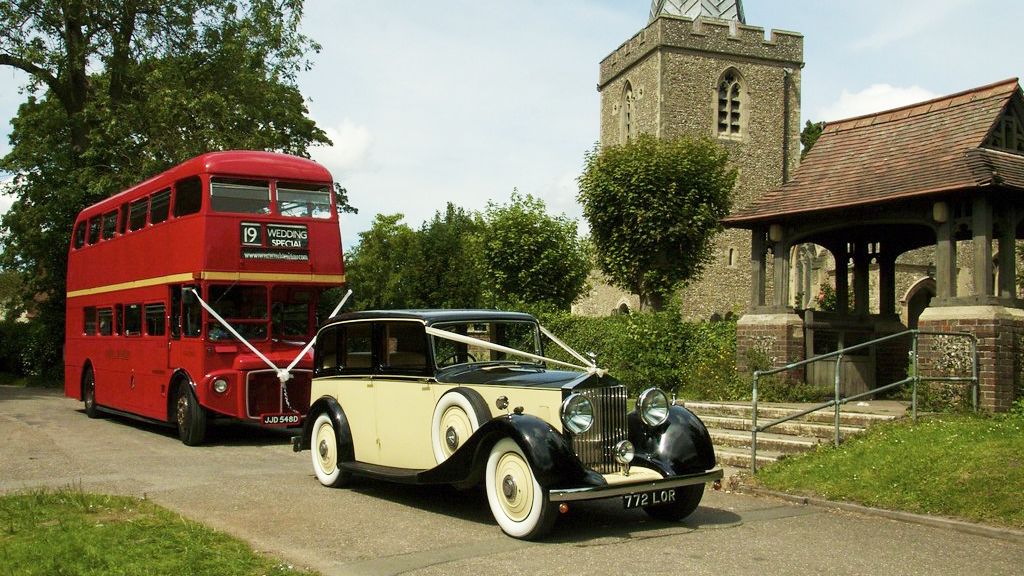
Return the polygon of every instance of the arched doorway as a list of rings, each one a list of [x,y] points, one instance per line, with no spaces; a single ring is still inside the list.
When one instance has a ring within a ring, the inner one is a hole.
[[[909,288],[904,297],[905,323],[908,328],[915,329],[918,327],[918,320],[922,312],[929,306],[932,299],[936,294],[936,283],[933,277],[925,277],[916,282]]]

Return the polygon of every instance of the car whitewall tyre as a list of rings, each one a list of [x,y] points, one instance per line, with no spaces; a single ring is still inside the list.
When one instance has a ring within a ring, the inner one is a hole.
[[[337,435],[333,421],[328,414],[322,413],[317,418],[312,428],[310,446],[314,471],[321,484],[328,487],[340,487],[348,483],[351,474],[338,468],[338,448]]]
[[[556,517],[554,508],[549,502],[547,493],[539,484],[523,452],[512,438],[504,438],[496,443],[489,454],[485,474],[485,482],[489,506],[495,519],[503,531],[510,536],[526,540],[538,538],[546,533],[551,527]]]
[[[431,442],[436,462],[440,464],[446,460],[477,430],[484,419],[490,415],[480,416],[481,408],[475,407],[468,395],[473,391],[452,390],[441,397],[434,409],[431,430]],[[483,403],[481,398],[478,403]]]

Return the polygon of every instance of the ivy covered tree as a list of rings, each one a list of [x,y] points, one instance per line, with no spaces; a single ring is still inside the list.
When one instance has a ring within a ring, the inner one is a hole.
[[[680,284],[699,276],[711,257],[712,239],[722,228],[721,219],[729,213],[737,171],[728,166],[728,153],[708,138],[665,140],[642,133],[624,144],[595,148],[586,154],[583,174],[579,178],[579,199],[590,228],[599,266],[614,285],[639,295],[642,309],[663,310],[665,298]]]
[[[587,242],[578,235],[576,222],[563,215],[553,216],[547,214],[544,201],[514,191],[508,204],[489,203],[484,216],[487,226],[487,233],[484,245],[484,261],[488,284],[498,303],[514,307],[521,304],[539,305],[568,311],[573,301],[584,291],[591,264]]]
[[[303,0],[114,0],[103,2],[40,0],[36,2],[5,2],[0,5],[0,64],[27,73],[26,99],[12,121],[11,152],[0,160],[0,169],[16,174],[11,189],[17,200],[0,222],[0,239],[5,244],[0,266],[24,273],[24,298],[33,300],[46,340],[62,342],[67,247],[73,221],[80,209],[197,154],[217,149],[264,149],[306,156],[310,145],[330,142],[310,118],[295,82],[297,73],[308,66],[305,55],[319,46],[298,31]],[[59,360],[55,354],[37,360],[56,364]]]
[[[486,226],[480,214],[466,211],[449,202],[444,213],[436,212],[432,220],[424,223],[417,234],[417,243],[412,270],[416,296],[412,304],[417,307],[432,308],[479,308],[487,306],[485,287],[486,274],[483,264],[483,244]]]

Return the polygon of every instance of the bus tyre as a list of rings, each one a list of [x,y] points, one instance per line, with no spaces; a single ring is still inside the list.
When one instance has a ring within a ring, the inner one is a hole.
[[[312,455],[312,463],[316,475],[321,484],[328,487],[342,487],[350,482],[351,473],[340,469],[338,465],[338,458],[339,452],[334,422],[328,414],[322,413],[317,418],[312,429],[310,447]]]
[[[97,418],[101,415],[96,403],[95,386],[95,377],[92,368],[88,366],[83,376],[82,397],[84,405],[85,414],[90,418]]]
[[[524,454],[515,441],[509,438],[504,438],[497,442],[491,451],[486,464],[485,479],[487,497],[492,514],[503,531],[508,535],[519,539],[530,540],[540,538],[550,530],[557,516],[554,506],[549,501],[548,493],[539,484]]]
[[[178,387],[176,406],[176,419],[179,438],[186,445],[193,446],[201,444],[205,438],[207,423],[206,409],[200,406],[193,390],[189,383],[183,382]]]
[[[648,506],[643,508],[646,513],[653,518],[660,520],[673,522],[678,521],[688,516],[695,511],[702,498],[705,484],[704,483],[676,488],[676,496],[675,500],[668,504],[653,506]]]

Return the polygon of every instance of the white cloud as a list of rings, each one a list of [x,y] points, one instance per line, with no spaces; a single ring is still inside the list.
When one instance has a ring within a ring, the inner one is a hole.
[[[928,90],[915,85],[910,87],[895,87],[888,84],[874,84],[859,92],[853,93],[845,89],[834,103],[819,110],[815,116],[815,120],[834,121],[874,113],[924,101],[937,97],[938,95]]]
[[[336,179],[340,179],[338,174],[356,172],[367,169],[371,165],[370,155],[374,140],[368,128],[357,124],[346,117],[337,127],[325,127],[324,131],[332,142],[332,146],[319,146],[310,148],[310,153],[313,159],[323,164],[331,170]]]

